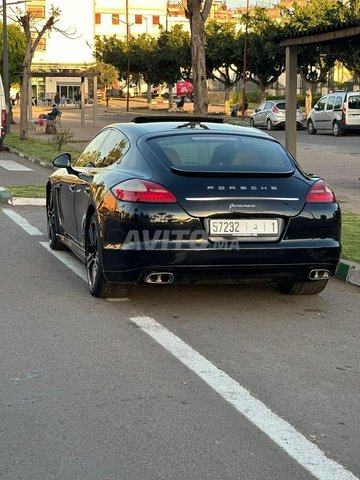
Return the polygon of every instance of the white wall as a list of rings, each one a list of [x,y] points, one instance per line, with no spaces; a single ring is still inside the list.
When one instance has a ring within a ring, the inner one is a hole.
[[[46,33],[46,51],[35,51],[33,64],[60,64],[64,69],[68,66],[78,65],[80,67],[89,64],[94,64],[93,50],[94,42],[94,0],[47,0],[46,4],[47,12],[49,11],[51,4],[60,8],[61,12],[59,20],[56,24],[56,28],[67,32],[71,38],[68,38],[60,33],[53,31]],[[46,14],[48,19],[49,13]]]

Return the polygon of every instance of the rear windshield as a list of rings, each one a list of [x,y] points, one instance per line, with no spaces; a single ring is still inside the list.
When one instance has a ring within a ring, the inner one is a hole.
[[[285,110],[286,108],[286,103],[284,102],[280,102],[282,103],[277,103],[276,105],[279,110]],[[300,109],[300,107],[298,103],[296,108],[299,109]]]
[[[283,147],[279,144],[269,140],[253,137],[226,135],[189,134],[185,135],[169,136],[150,139],[149,145],[164,165],[191,172],[226,172],[249,173],[291,173],[294,168],[291,159]]]
[[[350,110],[353,109],[360,110],[360,95],[355,95],[357,96],[349,96],[348,101],[348,107]]]

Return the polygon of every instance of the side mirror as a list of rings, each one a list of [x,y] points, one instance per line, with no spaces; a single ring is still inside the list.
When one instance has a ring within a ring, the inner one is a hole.
[[[261,109],[257,108],[253,111],[256,113],[260,111],[260,110]]]
[[[319,108],[318,104],[317,104],[313,107],[316,112],[317,110],[318,112]]]
[[[71,167],[71,154],[67,153],[63,153],[63,154],[58,155],[52,162],[55,167],[60,168],[67,168]]]

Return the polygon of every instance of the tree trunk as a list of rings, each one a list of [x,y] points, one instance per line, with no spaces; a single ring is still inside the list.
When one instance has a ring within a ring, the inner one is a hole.
[[[306,119],[308,115],[309,114],[312,107],[312,87],[311,83],[305,82],[306,89],[305,98],[305,105]]]
[[[174,84],[170,83],[166,86],[168,86],[169,98],[169,110],[173,108],[173,85]]]
[[[29,88],[30,72],[27,66],[26,61],[24,61],[23,76],[20,89],[20,140],[24,140],[29,137],[28,128],[29,120],[28,116],[29,98]]]
[[[151,108],[152,100],[152,87],[150,82],[148,82],[147,85],[147,104],[148,108]]]
[[[230,100],[230,93],[231,85],[229,85],[225,84],[224,103],[224,111],[225,115],[230,115],[231,111]]]
[[[259,84],[260,90],[260,103],[262,103],[266,101],[266,86],[261,83]]]
[[[208,111],[208,94],[206,80],[205,44],[205,36],[204,32],[205,28],[205,22],[208,14],[204,13],[205,9],[210,11],[210,8],[212,1],[206,0],[203,10],[202,12],[201,9],[202,0],[188,0],[190,25],[191,35],[192,69],[193,73],[194,95],[194,111],[195,115],[207,115]]]

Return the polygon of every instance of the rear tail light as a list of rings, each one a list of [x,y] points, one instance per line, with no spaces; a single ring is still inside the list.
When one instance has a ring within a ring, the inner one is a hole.
[[[329,187],[323,180],[319,180],[311,186],[306,196],[305,201],[309,203],[335,203],[336,199],[335,195]]]
[[[343,103],[342,110],[342,117],[341,121],[344,125],[346,122],[346,105],[347,104]]]
[[[272,111],[274,113],[279,113],[279,109],[275,106],[273,106]]]
[[[117,199],[130,202],[162,203],[176,203],[176,197],[171,192],[161,185],[146,180],[138,179],[131,179],[120,183],[111,188],[112,192]]]
[[[1,124],[2,128],[1,132],[2,136],[4,136],[6,132],[6,111],[7,110],[3,109],[1,111]]]

